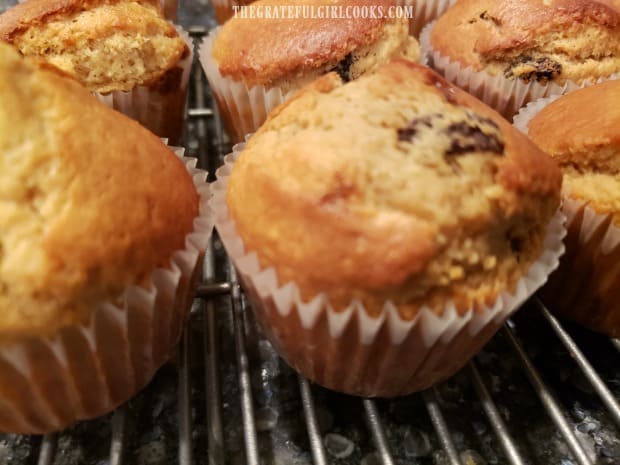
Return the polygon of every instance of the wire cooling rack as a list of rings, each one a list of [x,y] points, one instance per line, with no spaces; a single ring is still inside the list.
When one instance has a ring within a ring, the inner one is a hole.
[[[176,359],[167,364],[144,391],[110,415],[76,425],[63,432],[43,437],[0,434],[0,464],[74,465],[263,464],[319,465],[378,464],[480,465],[497,464],[620,465],[620,343],[560,323],[534,296],[466,368],[447,382],[418,394],[393,400],[359,399],[331,392],[308,382],[285,365],[258,331],[231,266],[216,236],[206,255],[202,280]],[[201,166],[214,173],[229,148],[201,68],[195,63],[192,76],[185,137],[188,152],[199,158]],[[194,27],[189,30],[198,41],[207,32],[205,27]]]

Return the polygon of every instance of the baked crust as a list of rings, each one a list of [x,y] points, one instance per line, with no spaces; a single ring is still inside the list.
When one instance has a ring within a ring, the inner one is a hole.
[[[13,42],[16,36],[20,35],[30,27],[42,25],[49,21],[59,17],[69,16],[94,7],[106,4],[113,4],[122,2],[123,0],[31,0],[17,4],[0,15],[0,39],[7,42]],[[136,3],[147,5],[152,7],[159,8],[160,4],[154,0],[136,0]]]
[[[256,19],[246,19],[239,17],[228,20],[216,37],[213,49],[213,58],[218,63],[221,74],[237,80],[242,80],[250,87],[258,84],[270,86],[287,80],[294,81],[306,72],[335,66],[350,54],[379,40],[385,27],[392,23],[401,23],[405,38],[397,45],[403,49],[412,43],[404,41],[408,36],[408,19],[396,20],[384,18],[340,18]],[[330,1],[318,0],[300,0],[294,4],[299,7],[312,6],[348,7],[346,6],[383,7],[385,14],[389,5],[395,5],[395,0],[336,0]],[[273,6],[289,6],[290,2],[283,0],[260,0],[252,4],[258,8]]]
[[[157,267],[168,267],[173,251],[184,248],[185,235],[193,230],[193,219],[198,215],[198,195],[183,163],[155,136],[134,121],[100,104],[85,88],[53,71],[36,66],[21,57],[10,47],[0,43],[0,141],[0,238],[0,342],[17,336],[51,334],[63,326],[87,322],[94,307],[105,301],[116,302],[125,288],[131,285],[149,286],[151,272]]]
[[[564,173],[564,183],[573,198],[587,201],[591,208],[600,213],[613,215],[616,226],[620,226],[620,130],[620,81],[609,81],[570,93],[558,99],[540,111],[529,124],[529,136],[537,145],[555,159]]]
[[[620,9],[617,1],[574,0],[463,0],[457,2],[439,18],[431,33],[430,41],[433,48],[441,54],[461,63],[464,67],[471,66],[475,71],[486,70],[493,74],[504,74],[508,77],[518,77],[524,80],[553,81],[562,82],[567,79],[577,81],[592,77],[608,76],[620,70]]]
[[[558,208],[561,176],[556,164],[494,111],[424,67],[402,60],[396,60],[373,73],[343,86],[334,72],[313,83],[271,114],[266,123],[254,135],[233,167],[226,194],[229,212],[248,251],[256,251],[263,268],[275,267],[281,285],[295,280],[306,300],[325,291],[335,309],[343,309],[354,297],[363,302],[371,315],[378,315],[387,299],[394,301],[403,318],[412,319],[424,304],[440,312],[447,301],[454,301],[459,312],[494,301],[500,293],[512,287],[541,252],[547,223]],[[479,148],[467,147],[470,136],[482,144]]]
[[[0,15],[0,39],[13,45],[24,55],[40,59],[61,69],[78,80],[92,91],[107,93],[113,91],[128,91],[138,85],[155,86],[169,74],[174,74],[180,60],[187,56],[189,50],[171,23],[166,21],[160,9],[159,3],[145,0],[30,0],[17,5]]]

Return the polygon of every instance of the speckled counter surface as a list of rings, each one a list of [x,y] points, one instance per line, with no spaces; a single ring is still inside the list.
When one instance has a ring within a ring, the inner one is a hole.
[[[569,354],[535,308],[524,308],[514,319],[515,332],[544,379],[556,394],[576,436],[592,462],[598,465],[620,465],[620,431]],[[313,462],[296,374],[282,362],[254,326],[248,312],[246,339],[261,465],[309,465]],[[500,334],[475,358],[482,377],[519,451],[528,465],[574,465],[566,443],[544,410],[507,340]],[[179,463],[179,381],[177,360],[171,360],[158,374],[151,384],[125,406],[125,434],[123,464],[148,465],[171,465]],[[468,368],[437,388],[438,401],[463,465],[505,464],[509,463],[474,390],[470,372]],[[312,386],[319,431],[330,463],[334,465],[375,465],[380,463],[368,429],[361,400]],[[443,465],[449,463],[430,420],[422,395],[418,394],[404,398],[376,401],[388,443],[396,464]],[[216,463],[235,465],[244,464],[246,459],[230,300],[227,295],[212,300],[217,334],[223,439],[223,458]],[[204,324],[207,306],[197,305],[188,324],[189,361],[193,464],[210,465],[207,458],[208,442]],[[102,418],[78,424],[58,434],[53,465],[109,465],[112,414]],[[620,352],[606,339],[566,325],[615,396],[620,400]],[[228,148],[221,136],[221,128],[215,118],[188,120],[186,135],[188,153],[201,156],[201,163],[212,171]],[[36,465],[41,443],[41,437],[0,435],[0,465]],[[180,23],[187,25],[215,26],[208,7],[205,3],[181,1]],[[228,280],[222,248],[215,242],[217,282]],[[205,81],[196,69],[197,80],[191,88],[190,108],[199,104],[198,94]],[[0,12],[7,4],[6,0],[0,0]],[[205,104],[210,105],[208,93],[204,92]]]

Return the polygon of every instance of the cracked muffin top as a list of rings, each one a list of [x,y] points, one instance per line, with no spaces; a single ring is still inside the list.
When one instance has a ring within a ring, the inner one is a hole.
[[[430,42],[433,49],[466,67],[470,66],[476,71],[485,70],[494,75],[503,75],[509,79],[516,78],[524,81],[555,82],[562,84],[568,80],[576,82],[608,76],[620,71],[620,1],[610,0],[459,0],[438,20],[431,33]]]
[[[117,302],[124,288],[131,285],[150,286],[152,271],[157,267],[169,267],[173,251],[184,248],[185,236],[193,230],[193,220],[198,214],[198,194],[184,165],[161,140],[134,121],[104,106],[77,82],[60,75],[55,68],[37,66],[22,57],[8,45],[0,43],[0,204],[0,344],[14,336],[50,334],[63,326],[88,322],[96,305],[104,301]]]
[[[0,16],[0,39],[13,45],[24,55],[41,60],[56,67],[76,79],[93,92],[129,91],[140,84],[164,89],[174,88],[181,75],[178,62],[190,52],[172,24],[165,20],[158,3],[143,0],[28,0],[11,8]]]
[[[343,8],[357,6],[374,9],[376,17],[352,18],[280,18],[246,19],[239,17],[233,18],[223,25],[215,40],[212,53],[222,75],[245,83],[249,86],[262,85],[268,87],[299,88],[329,71],[337,71],[345,81],[354,79],[397,56],[415,60],[419,59],[419,47],[417,41],[408,34],[408,18],[387,19],[388,7],[396,4],[395,0],[300,0],[294,4],[300,8]],[[258,8],[269,8],[288,7],[291,3],[284,0],[261,0],[252,4]],[[383,9],[384,15],[379,17],[379,8]]]
[[[452,299],[460,312],[484,302],[492,302],[504,290],[511,289],[541,252],[547,225],[560,204],[561,173],[553,161],[489,107],[445,81],[428,68],[398,59],[346,85],[336,73],[330,73],[303,89],[285,104],[277,108],[250,141],[234,165],[227,189],[227,206],[247,251],[256,251],[262,267],[275,267],[281,285],[295,280],[305,300],[325,291],[335,309],[343,309],[354,297],[362,301],[371,314],[380,312],[386,299],[394,301],[403,318],[412,318],[424,304],[439,312]]]
[[[599,213],[613,215],[615,225],[620,227],[620,81],[609,81],[604,83],[569,93],[541,110],[529,123],[528,134],[535,143],[557,161],[564,175],[564,185],[572,197],[587,201],[589,206]]]

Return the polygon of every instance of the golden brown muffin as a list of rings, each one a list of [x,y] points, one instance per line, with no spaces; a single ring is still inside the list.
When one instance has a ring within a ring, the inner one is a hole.
[[[337,74],[330,74],[295,96],[293,100],[276,110],[251,140],[235,165],[228,186],[227,204],[239,234],[249,250],[257,250],[263,268],[274,266],[281,282],[297,281],[305,299],[325,291],[335,308],[343,308],[354,298],[361,300],[372,315],[377,315],[386,300],[395,302],[403,318],[411,319],[423,304],[440,311],[448,300],[454,300],[461,312],[480,302],[493,301],[502,290],[510,289],[540,254],[547,224],[559,205],[560,173],[553,162],[493,111],[465,93],[457,90],[427,69],[404,61],[396,61],[373,74],[343,86]]]
[[[200,61],[210,84],[228,133],[233,142],[241,142],[247,133],[255,132],[274,108],[284,102],[303,86],[329,71],[336,71],[345,80],[352,80],[399,56],[417,60],[419,56],[418,42],[408,35],[408,20],[382,17],[351,18],[327,17],[320,19],[311,17],[309,10],[329,7],[346,9],[355,6],[382,8],[385,13],[395,0],[357,0],[353,2],[342,0],[300,0],[293,5],[301,10],[299,18],[282,17],[261,19],[236,17],[212,32],[200,47]],[[260,9],[266,15],[269,8],[294,8],[284,0],[261,0],[250,6]],[[304,8],[310,17],[303,17]]]
[[[620,337],[620,81],[609,81],[565,95],[542,109],[529,123],[529,137],[560,164],[564,177],[565,195],[578,205],[569,221],[566,255],[562,258],[559,270],[551,276],[549,285],[544,289],[543,295],[548,307],[590,328],[614,337]],[[582,209],[586,206],[596,214],[589,217]]]
[[[553,81],[561,84],[567,81],[581,82],[585,80],[608,76],[620,71],[620,9],[617,1],[573,0],[463,0],[457,2],[438,20],[430,35],[430,45],[440,54],[460,63],[462,67],[471,66],[474,71],[484,70],[493,75],[502,75],[510,79],[544,82]]]
[[[329,17],[321,19],[311,18],[289,19],[252,19],[234,18],[225,24],[217,36],[213,48],[213,57],[222,75],[245,83],[249,86],[262,85],[270,87],[298,88],[329,71],[337,71],[344,80],[352,80],[397,56],[417,60],[419,54],[418,45],[414,38],[408,36],[408,22],[406,18],[396,19],[378,18],[346,19]],[[342,0],[327,2],[319,0],[301,0],[295,6],[314,6],[381,5],[387,10],[388,6],[395,3],[390,0],[357,0],[353,2]],[[261,0],[252,4],[258,8],[285,6],[290,4],[282,0]]]
[[[107,413],[141,389],[168,357],[179,337],[192,295],[192,286],[208,234],[204,193],[197,194],[201,182],[162,141],[135,122],[99,103],[86,89],[51,66],[36,66],[4,43],[0,48],[0,281],[0,432],[41,433],[60,429],[75,421]]]
[[[563,172],[565,188],[570,192],[571,197],[584,201],[599,214],[612,216],[615,225],[620,227],[620,81],[610,81],[592,87],[571,93],[557,100],[546,107],[533,118],[529,126],[529,136],[537,145],[556,160]]]
[[[0,287],[0,339],[18,334],[50,334],[62,326],[87,320],[94,304],[104,299],[115,300],[126,286],[147,283],[151,271],[158,266],[168,267],[172,252],[183,248],[185,235],[192,230],[192,222],[198,213],[197,194],[185,167],[161,141],[135,122],[100,104],[78,83],[46,70],[37,70],[3,44],[0,48],[0,151]]]
[[[214,185],[212,203],[220,235],[235,264],[255,311],[273,345],[292,366],[308,378],[328,388],[360,396],[397,396],[424,389],[452,375],[472,357],[520,304],[546,280],[561,253],[562,226],[552,218],[559,204],[561,176],[554,162],[492,110],[427,69],[403,60],[397,60],[345,85],[337,74],[331,73],[315,81],[274,112],[243,149],[238,147]]]
[[[149,1],[135,0],[29,0],[10,9],[0,16],[0,39],[12,44],[24,55],[40,59],[57,67],[75,78],[93,92],[127,91],[141,85],[162,88],[173,88],[180,77],[179,61],[190,52],[173,26],[166,21],[157,5]]]

